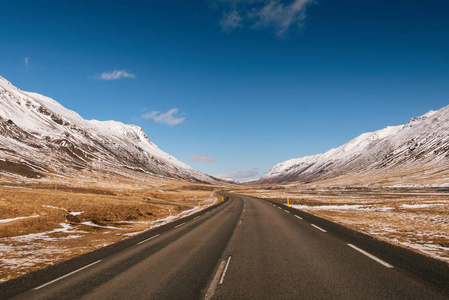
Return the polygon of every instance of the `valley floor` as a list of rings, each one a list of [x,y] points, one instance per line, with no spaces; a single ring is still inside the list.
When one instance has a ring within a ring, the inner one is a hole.
[[[285,204],[289,201],[290,206],[304,211],[386,241],[421,253],[449,263],[449,189],[391,187],[379,188],[355,187],[316,187],[309,185],[302,185],[290,184],[267,187],[249,188],[237,192],[268,199]]]
[[[264,186],[213,186],[162,179],[148,180],[136,180],[132,178],[124,181],[75,182],[71,184],[66,182],[0,182],[0,282],[46,267],[121,240],[197,211],[199,203],[203,208],[216,202],[220,196],[216,192],[225,189],[235,193],[264,198],[291,206],[386,241],[424,254],[449,263],[449,190],[426,187],[357,187],[341,186],[335,187],[295,184]]]
[[[66,183],[40,184],[32,183],[24,184],[1,183],[0,188],[0,282],[2,282],[94,250],[198,211],[200,205],[202,209],[218,201],[215,191],[221,189],[215,186],[195,184],[160,179],[151,182],[119,183],[110,182],[92,184],[72,185]]]

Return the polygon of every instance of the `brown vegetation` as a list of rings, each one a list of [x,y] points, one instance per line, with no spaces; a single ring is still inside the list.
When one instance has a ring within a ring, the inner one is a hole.
[[[155,221],[197,207],[199,202],[203,206],[215,202],[214,192],[222,188],[216,186],[193,184],[167,180],[154,180],[145,184],[138,180],[133,183],[119,183],[104,181],[103,183],[71,185],[64,183],[38,184],[34,183],[22,184],[5,184],[0,187],[0,282],[99,248],[131,236],[155,226]]]

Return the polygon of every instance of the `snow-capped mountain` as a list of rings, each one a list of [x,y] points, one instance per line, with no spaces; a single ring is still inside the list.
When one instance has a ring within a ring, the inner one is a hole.
[[[357,173],[378,172],[384,170],[402,169],[407,168],[412,170],[414,166],[418,166],[434,164],[449,163],[449,105],[437,111],[430,111],[422,116],[413,118],[405,125],[387,127],[378,131],[365,133],[337,148],[332,149],[325,153],[285,161],[274,166],[266,175],[259,179],[259,182],[272,183],[299,181],[307,182],[333,178],[343,175]]]
[[[54,100],[36,93],[22,91],[0,76],[0,173],[36,178],[44,177],[48,174],[68,175],[75,170],[79,170],[122,175],[132,173],[148,174],[154,176],[201,182],[217,182],[217,179],[197,171],[161,150],[150,140],[140,127],[133,125],[127,125],[120,122],[110,121],[85,120],[75,112],[67,109]]]

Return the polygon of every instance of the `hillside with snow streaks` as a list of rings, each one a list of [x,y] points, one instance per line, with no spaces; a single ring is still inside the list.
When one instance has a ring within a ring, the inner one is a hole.
[[[426,165],[436,165],[449,162],[449,105],[437,111],[430,111],[422,116],[413,118],[405,125],[387,127],[375,132],[364,133],[343,145],[324,153],[285,161],[274,166],[266,175],[258,180],[263,183],[276,183],[296,181],[309,182],[333,178],[350,174],[366,174],[370,172],[379,172],[383,170],[408,169],[413,170],[414,167]]]
[[[64,107],[54,100],[36,93],[25,92],[14,86],[0,75],[0,172],[6,175],[13,175],[31,178],[42,178],[49,174],[57,174],[68,177],[76,171],[93,172],[100,172],[106,174],[127,176],[131,173],[146,174],[161,177],[200,182],[218,182],[215,178],[197,171],[161,150],[150,140],[140,127],[133,125],[127,125],[120,122],[110,121],[84,120],[79,114]]]

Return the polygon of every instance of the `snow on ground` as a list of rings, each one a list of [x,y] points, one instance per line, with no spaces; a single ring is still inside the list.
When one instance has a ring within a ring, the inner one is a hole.
[[[291,205],[291,207],[309,212],[332,221],[369,234],[385,241],[418,251],[433,257],[439,259],[449,262],[449,215],[446,213],[449,209],[449,201],[434,200],[423,203],[414,203],[397,205],[393,202],[387,203],[355,204],[351,205],[345,204],[337,205],[333,204],[325,205]]]
[[[370,225],[372,229],[368,231],[368,233],[386,241],[419,251],[435,258],[449,262],[449,248],[445,244],[441,245],[438,241],[449,240],[449,235],[439,234],[441,235],[436,235],[434,231],[418,230],[409,230],[398,227],[394,227],[384,228],[380,226],[376,226]],[[438,240],[434,242],[430,242],[435,239]]]
[[[402,208],[413,209],[426,208],[431,207],[445,205],[443,204],[405,204],[401,205]]]
[[[44,207],[49,208],[62,210],[67,211],[67,209],[53,206],[47,205],[41,205]]]
[[[81,222],[80,224],[88,226],[97,227],[107,229],[119,229],[119,230],[123,228],[121,228],[112,226],[108,226],[100,225],[94,223],[90,221],[84,221],[86,222]]]
[[[186,217],[195,213],[199,211],[199,207],[194,207],[194,208],[187,210],[186,210],[182,212],[177,215],[171,215],[165,218],[153,221],[152,224],[153,224],[157,227],[164,225],[168,223],[172,222],[177,219]],[[209,200],[209,204],[202,205],[200,209],[204,209],[216,203],[219,200],[215,197],[211,198],[211,197],[206,200],[206,201]],[[211,196],[214,194],[212,192]]]
[[[0,277],[0,283],[11,278],[25,274],[32,270],[36,270],[53,264],[74,256],[74,246],[77,254],[79,254],[106,246],[112,243],[112,242],[102,240],[97,234],[97,240],[88,241],[89,246],[84,244],[84,239],[75,240],[82,237],[87,239],[89,232],[77,229],[76,225],[72,225],[68,223],[60,223],[58,227],[48,231],[17,236],[0,238],[0,265],[1,275],[6,277]],[[137,235],[141,233],[195,213],[199,210],[196,206],[176,215],[172,215],[155,221],[128,221],[118,222],[132,227],[124,228],[112,226],[102,226],[89,221],[79,223],[82,225],[104,229],[110,229],[110,231],[102,231],[98,234],[105,235],[117,235],[123,237],[128,237]],[[201,209],[207,208],[219,201],[212,193],[201,205]],[[143,230],[123,233],[123,230],[132,230],[133,223],[142,223],[146,228]],[[30,217],[21,217],[17,218],[0,220],[4,223],[10,220],[21,219]],[[52,206],[45,206],[45,207],[67,211],[66,209]],[[84,212],[72,212],[71,214],[76,216]],[[117,230],[122,231],[117,234]]]
[[[20,186],[12,186],[2,185],[2,187],[12,188],[21,189],[32,189],[32,188]]]
[[[54,237],[55,234],[67,233],[70,234],[77,232],[78,233],[79,231],[71,225],[66,223],[60,223],[61,228],[56,228],[50,231],[43,232],[24,235],[4,238],[1,238],[0,241],[7,239],[14,241],[25,242],[34,242],[37,240],[52,241],[56,241],[62,237]],[[63,239],[77,238],[82,236],[76,234],[74,235],[70,235],[61,238]]]
[[[387,206],[369,205],[321,205],[317,206],[307,205],[289,205],[292,207],[296,209],[303,210],[364,210],[381,211],[385,211],[392,210],[395,208]]]
[[[84,213],[84,211],[80,212],[70,212],[66,209],[64,208],[58,207],[47,205],[42,205],[42,207],[50,208],[55,209],[61,210],[65,211],[74,216],[80,215],[80,214]]]
[[[0,219],[0,223],[6,223],[11,222],[17,220],[31,218],[39,217],[39,215],[35,215],[31,216],[25,217],[20,217],[5,219]]]
[[[199,207],[194,206],[196,207],[193,208],[188,210],[186,210],[176,215],[171,215],[165,218],[159,219],[151,222],[151,226],[144,230],[135,232],[125,233],[124,236],[134,236],[152,229],[169,223],[181,218],[183,218],[193,214],[199,211]],[[207,199],[210,203],[201,206],[201,209],[204,209],[216,203],[219,200],[215,197],[213,197],[212,203],[210,198]]]
[[[0,242],[0,268],[4,273],[13,272],[18,272],[19,275],[27,273],[25,271],[21,271],[18,269],[33,268],[40,265],[52,265],[54,261],[54,255],[63,254],[67,252],[67,250],[57,246],[51,245],[47,245],[43,246],[39,244],[28,244],[16,245],[4,244]],[[0,277],[0,282],[6,281],[9,277],[3,278]]]
[[[0,238],[0,270],[8,277],[4,278],[0,277],[0,282],[7,280],[9,275],[13,273],[20,275],[27,273],[26,269],[36,269],[43,265],[47,266],[51,265],[55,262],[55,258],[70,252],[71,250],[56,244],[63,240],[77,239],[84,235],[70,224],[61,223],[59,228],[56,228],[50,231],[11,237]]]

